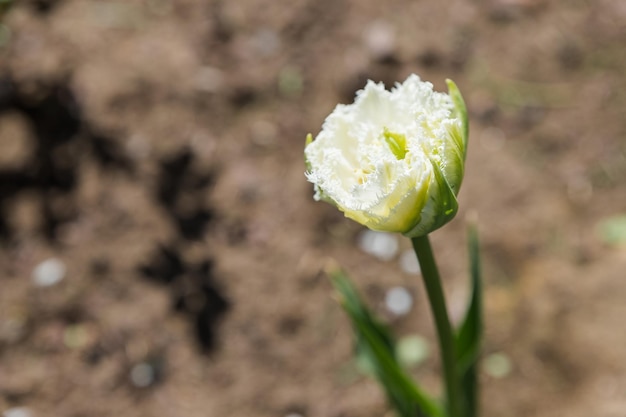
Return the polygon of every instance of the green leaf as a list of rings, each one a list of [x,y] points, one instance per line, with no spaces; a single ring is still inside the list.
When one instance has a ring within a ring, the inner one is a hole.
[[[447,79],[446,81],[448,88],[449,94],[453,101],[455,107],[455,111],[461,119],[462,123],[463,155],[463,159],[465,159],[469,136],[469,123],[466,105],[460,91],[453,80]]]
[[[464,166],[466,157],[469,135],[469,124],[467,110],[462,96],[457,86],[453,81],[448,79],[447,81],[449,95],[454,105],[453,116],[460,119],[460,124],[455,123],[448,125],[448,135],[446,143],[444,147],[444,151],[442,169],[447,180],[454,192],[458,194],[463,179],[465,168]]]
[[[421,218],[432,219],[427,223],[420,221],[410,230],[402,234],[405,236],[411,238],[423,236],[441,227],[454,218],[458,210],[458,204],[454,190],[450,186],[437,162],[431,158],[431,164],[433,168],[435,186],[431,185],[428,191],[428,200],[422,209]]]
[[[444,149],[443,159],[445,162],[442,169],[446,179],[456,195],[458,194],[462,183],[465,170],[464,164],[465,158],[465,150],[461,130],[458,126],[455,125],[448,128],[448,141]]]
[[[482,293],[478,238],[475,227],[470,227],[469,234],[469,246],[470,272],[472,285],[470,302],[463,321],[456,335],[455,346],[456,350],[459,376],[461,380],[462,391],[465,400],[464,417],[477,417],[477,388],[476,365],[480,353],[482,334]]]
[[[363,303],[347,276],[340,269],[335,269],[330,272],[332,282],[338,294],[339,301],[351,320],[356,336],[356,347],[358,363],[372,376],[377,379],[384,390],[390,403],[396,410],[401,417],[444,417],[442,408],[417,386],[402,368],[396,356],[395,342],[388,328],[374,317],[367,306]]]
[[[463,417],[478,417],[478,381],[476,369],[477,369],[476,364],[472,364],[461,377],[461,392],[463,401],[462,408]]]

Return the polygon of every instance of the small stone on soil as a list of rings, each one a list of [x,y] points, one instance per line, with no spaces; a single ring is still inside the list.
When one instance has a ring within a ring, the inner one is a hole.
[[[7,410],[3,412],[2,416],[5,417],[33,417],[33,414],[28,408],[24,407],[15,407]]]
[[[209,93],[215,93],[219,91],[222,87],[224,82],[224,75],[222,71],[218,69],[213,67],[206,66],[199,69],[195,76],[194,83],[197,90]]]
[[[381,260],[388,261],[394,258],[398,251],[398,244],[396,236],[392,234],[383,232],[378,232],[370,230],[365,230],[359,235],[358,242],[359,248],[366,253],[372,255]]]
[[[134,366],[131,371],[130,376],[131,381],[133,385],[139,388],[144,388],[148,387],[153,384],[156,378],[156,372],[153,366],[146,362],[142,362]]]
[[[417,275],[421,274],[421,270],[416,256],[413,250],[405,250],[401,255],[399,260],[400,266],[404,272],[408,274]]]
[[[32,278],[36,285],[43,287],[47,287],[55,285],[64,279],[66,274],[66,267],[64,263],[58,259],[54,258],[50,258],[36,266],[32,274]]]
[[[511,362],[509,358],[506,354],[502,353],[493,353],[485,358],[483,364],[484,369],[486,373],[492,377],[497,379],[505,377],[510,374],[512,370],[512,366]]]
[[[413,297],[406,288],[400,287],[393,287],[386,293],[385,300],[385,304],[388,311],[398,316],[402,316],[408,314],[412,308],[413,302]]]
[[[262,57],[270,57],[276,55],[280,51],[282,44],[281,40],[278,34],[275,30],[268,28],[261,29],[255,34],[253,42],[253,46],[258,55]]]
[[[390,56],[395,52],[396,46],[396,36],[394,28],[391,24],[383,21],[375,21],[366,28],[364,35],[364,40],[368,49],[373,56],[378,59]]]

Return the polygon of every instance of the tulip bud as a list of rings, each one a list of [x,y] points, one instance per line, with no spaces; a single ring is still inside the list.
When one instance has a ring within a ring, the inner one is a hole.
[[[313,141],[310,135],[305,145],[306,175],[308,180],[314,184],[316,200],[323,200],[332,203],[348,217],[373,230],[402,233],[409,237],[422,236],[442,226],[454,217],[458,207],[456,198],[463,178],[468,132],[467,112],[461,95],[453,81],[447,80],[449,94],[434,92],[431,83],[421,81],[417,75],[412,75],[404,82],[388,92],[382,84],[369,81],[364,89],[358,92],[354,104],[338,105],[325,121],[321,131]]]

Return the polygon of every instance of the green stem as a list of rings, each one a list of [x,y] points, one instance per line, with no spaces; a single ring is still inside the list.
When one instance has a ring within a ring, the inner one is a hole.
[[[421,271],[426,289],[435,323],[439,342],[440,351],[444,372],[444,379],[446,395],[446,404],[448,412],[448,417],[459,417],[459,396],[456,366],[456,356],[454,350],[454,342],[452,328],[448,316],[445,299],[438,270],[431,247],[428,235],[412,238],[412,243],[420,265]]]

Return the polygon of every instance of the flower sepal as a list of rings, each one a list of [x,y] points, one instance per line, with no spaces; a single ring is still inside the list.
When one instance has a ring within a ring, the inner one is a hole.
[[[428,195],[428,200],[421,211],[419,221],[409,230],[402,233],[405,237],[413,238],[425,235],[443,226],[455,217],[458,210],[458,204],[455,192],[451,187],[445,177],[438,164],[431,160],[434,175],[434,179],[431,183]]]

